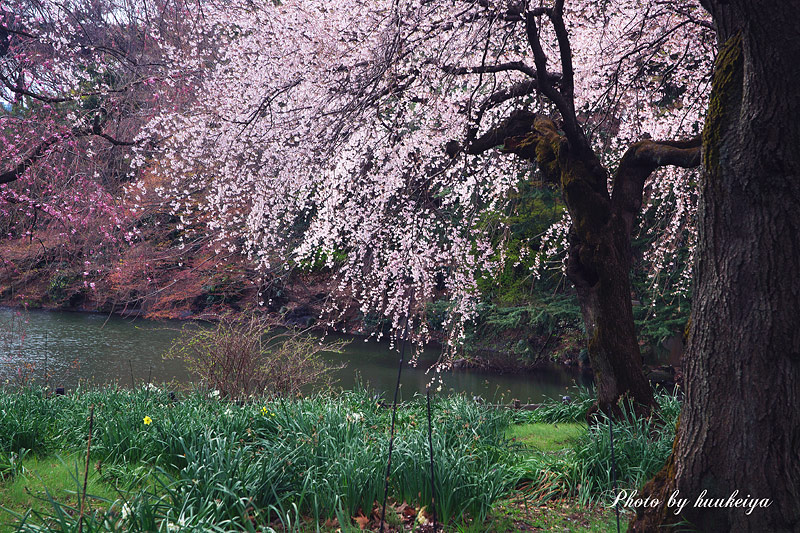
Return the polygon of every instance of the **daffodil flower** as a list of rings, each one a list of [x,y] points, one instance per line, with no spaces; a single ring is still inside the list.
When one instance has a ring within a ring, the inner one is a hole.
[[[148,416],[145,416],[143,419],[143,423],[146,425],[150,425],[152,423],[152,419]]]

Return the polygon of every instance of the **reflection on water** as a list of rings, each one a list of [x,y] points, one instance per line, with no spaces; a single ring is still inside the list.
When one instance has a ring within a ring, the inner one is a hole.
[[[45,371],[51,376],[51,385],[74,387],[80,380],[99,384],[115,382],[128,387],[133,380],[138,384],[151,380],[155,382],[175,381],[185,383],[192,379],[182,361],[164,360],[161,356],[177,336],[184,323],[172,321],[152,321],[84,313],[34,311],[22,313],[12,309],[0,308],[0,378],[2,382],[13,381],[28,369],[38,382],[43,382]],[[455,370],[443,374],[443,389],[479,395],[488,400],[504,396],[506,401],[515,398],[525,402],[538,402],[546,397],[563,395],[566,389],[575,385],[588,385],[592,377],[568,368],[554,366],[532,372],[499,374],[470,370]],[[325,354],[330,361],[346,362],[346,367],[336,372],[337,386],[350,389],[359,381],[378,391],[393,390],[397,376],[398,351],[389,349],[388,344],[354,338],[342,354]],[[438,349],[423,350],[416,367],[404,364],[401,381],[403,397],[408,398],[416,392],[423,392],[433,376],[427,370],[439,356]]]

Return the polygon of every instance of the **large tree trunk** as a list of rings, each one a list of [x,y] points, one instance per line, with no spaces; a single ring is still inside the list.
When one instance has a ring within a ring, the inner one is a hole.
[[[673,454],[667,465],[643,491],[661,500],[659,508],[642,510],[629,531],[661,531],[660,526],[684,520],[701,531],[770,532],[800,532],[800,290],[800,30],[800,2],[710,1],[705,2],[715,19],[721,42],[704,136],[704,177],[701,189],[700,237],[688,351],[684,359],[686,398]],[[737,498],[770,499],[769,507],[757,507],[749,514],[741,507],[706,508],[694,506],[698,497],[726,499],[737,490]],[[662,503],[675,489],[690,502],[679,517]]]
[[[598,399],[597,407],[608,414],[619,414],[626,401],[632,402],[635,410],[641,414],[647,414],[655,404],[652,388],[645,376],[633,320],[630,275],[632,261],[631,239],[636,219],[641,209],[644,183],[656,168],[669,165],[690,168],[700,165],[700,138],[683,141],[641,141],[631,145],[622,158],[614,176],[612,194],[608,190],[608,174],[582,134],[573,144],[550,118],[523,110],[519,110],[477,139],[473,139],[465,149],[468,153],[477,154],[502,144],[505,151],[537,164],[545,181],[558,184],[572,221],[567,272],[576,289],[588,340],[588,353],[595,377]],[[454,146],[451,156],[461,149]]]
[[[571,229],[568,265],[568,276],[575,286],[588,340],[587,350],[594,375],[599,409],[609,414],[618,414],[620,410],[620,399],[625,398],[634,402],[634,408],[641,414],[646,414],[655,403],[651,385],[644,375],[642,358],[634,326],[629,275],[631,266],[630,240],[621,221],[612,216],[605,224],[582,231],[575,227]]]
[[[623,399],[631,402],[639,413],[648,413],[655,404],[652,389],[643,372],[642,360],[633,320],[630,279],[631,259],[630,238],[633,218],[621,215],[631,202],[625,204],[608,194],[607,174],[592,150],[575,148],[558,131],[552,120],[541,116],[529,117],[533,131],[525,135],[504,138],[505,149],[538,164],[546,179],[559,184],[572,221],[567,274],[575,286],[587,335],[587,350],[594,374],[598,400],[596,406],[607,414],[619,414]],[[644,178],[638,191],[638,200],[631,203],[638,212],[641,205],[641,188]]]

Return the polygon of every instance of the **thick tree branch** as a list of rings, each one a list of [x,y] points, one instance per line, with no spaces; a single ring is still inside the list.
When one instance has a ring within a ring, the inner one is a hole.
[[[19,163],[12,169],[0,174],[0,184],[10,183],[18,179],[32,166],[38,161],[46,156],[49,149],[58,142],[66,137],[65,136],[56,134],[49,137],[41,143],[34,149]],[[103,138],[114,146],[132,146],[136,143],[129,141],[121,141],[104,132],[101,126],[106,122],[96,118],[92,125],[87,127],[76,127],[71,130],[72,137],[82,137],[93,135]]]
[[[54,135],[44,141],[28,154],[27,157],[12,169],[4,173],[0,174],[0,184],[3,184],[15,181],[30,167],[46,155],[48,149],[62,138],[58,135]]]
[[[80,100],[82,98],[92,96],[106,96],[123,93],[145,82],[145,78],[139,78],[128,82],[116,88],[109,88],[102,90],[83,92],[64,97],[48,96],[39,93],[35,93],[11,82],[6,76],[0,74],[0,81],[11,91],[17,94],[28,96],[36,100],[46,103],[60,103]]]
[[[7,26],[3,25],[0,28],[0,36],[1,38],[4,31],[9,34],[13,34],[21,36],[28,38],[35,39],[36,37],[32,34],[28,32],[21,30],[17,29],[13,29]]]
[[[714,25],[711,21],[702,19],[695,16],[690,7],[682,6],[672,0],[662,0],[655,3],[658,5],[664,5],[671,11],[680,15],[685,18],[690,23],[715,31]]]
[[[442,66],[442,69],[447,73],[455,75],[489,73],[493,73],[507,71],[518,71],[524,73],[533,78],[536,78],[536,70],[520,61],[516,61],[493,65],[483,65],[471,67],[457,67],[449,65]]]
[[[33,92],[12,83],[4,76],[0,74],[0,79],[7,88],[14,93],[32,98],[45,103],[61,103],[73,100],[73,97],[50,97]]]
[[[456,141],[450,141],[446,147],[446,151],[450,157],[454,157],[465,147],[468,154],[475,155],[502,144],[505,137],[523,134],[529,130],[529,126],[522,126],[521,122],[509,130],[507,124],[509,120],[515,121],[515,114],[523,113],[534,114],[523,111],[519,111],[512,113],[511,117],[482,136],[480,140],[476,140],[480,123],[486,111],[506,101],[519,97],[535,93],[538,87],[537,81],[533,79],[513,84],[509,87],[494,92],[482,102],[477,111],[475,120],[470,126],[463,146]],[[515,131],[512,135],[503,135],[502,130]],[[519,131],[520,126],[525,131]],[[528,124],[532,124],[531,118]]]
[[[525,2],[518,2],[514,4],[509,3],[509,5],[505,13],[502,17],[505,21],[520,22],[525,21]],[[538,7],[536,8],[531,8],[527,11],[537,16],[546,15],[550,16],[551,9],[547,7]]]
[[[537,15],[534,11],[528,11],[525,18],[526,22],[526,32],[529,45],[533,51],[536,68],[540,80],[539,91],[552,102],[562,115],[564,132],[573,149],[584,158],[590,159],[594,157],[591,147],[578,122],[574,107],[562,92],[558,91],[545,74],[547,70],[547,58],[543,50],[540,40],[539,31],[536,19]],[[572,76],[571,53],[568,43],[568,36],[565,29],[562,37],[567,43],[561,50],[562,60],[562,65],[567,68],[569,79],[568,83],[572,84]],[[552,19],[560,20],[551,10],[548,14]],[[571,96],[574,89],[570,88],[565,92]],[[564,59],[564,54],[570,55],[569,59]],[[562,74],[562,85],[563,81],[564,74]],[[561,23],[563,28],[563,19]]]
[[[622,158],[614,178],[612,196],[612,210],[623,219],[627,228],[628,234],[633,230],[633,222],[641,210],[643,190],[646,179],[658,168],[665,166],[675,166],[683,168],[691,168],[698,167],[701,162],[701,139],[699,136],[688,140],[672,141],[656,141],[648,140],[640,141],[630,146]]]
[[[471,140],[466,147],[466,152],[471,155],[476,155],[491,149],[505,144],[507,139],[511,138],[524,136],[531,131],[536,118],[536,114],[523,110],[519,110],[514,112],[497,126],[491,129],[476,139]]]
[[[99,113],[95,115],[92,124],[91,131],[87,131],[86,134],[91,134],[103,138],[115,146],[132,146],[136,143],[129,141],[121,141],[104,132],[104,125],[109,121],[110,116],[105,109],[101,108]],[[82,131],[80,130],[72,130],[75,131]]]
[[[103,132],[99,132],[94,134],[104,139],[110,143],[115,146],[132,146],[136,144],[131,141],[121,141]]]
[[[556,0],[554,7],[550,14],[550,18],[553,23],[559,47],[562,69],[562,74],[561,93],[574,114],[574,71],[572,61],[572,53],[568,33],[565,26],[563,18],[563,12],[564,0]]]
[[[482,112],[511,99],[532,94],[536,92],[539,85],[536,79],[516,83],[507,88],[501,89],[491,94],[481,105]]]

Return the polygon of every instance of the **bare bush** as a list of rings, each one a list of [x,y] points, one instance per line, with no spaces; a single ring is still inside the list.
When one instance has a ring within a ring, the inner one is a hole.
[[[331,370],[342,368],[344,364],[332,365],[324,361],[320,355],[324,352],[341,352],[347,341],[322,342],[309,334],[307,330],[286,329],[272,320],[252,314],[222,316],[214,328],[186,328],[164,356],[168,358],[179,358],[186,361],[190,370],[195,373],[203,385],[219,392],[223,398],[240,399],[250,396],[288,396],[299,395],[303,387],[309,385],[331,385]]]

